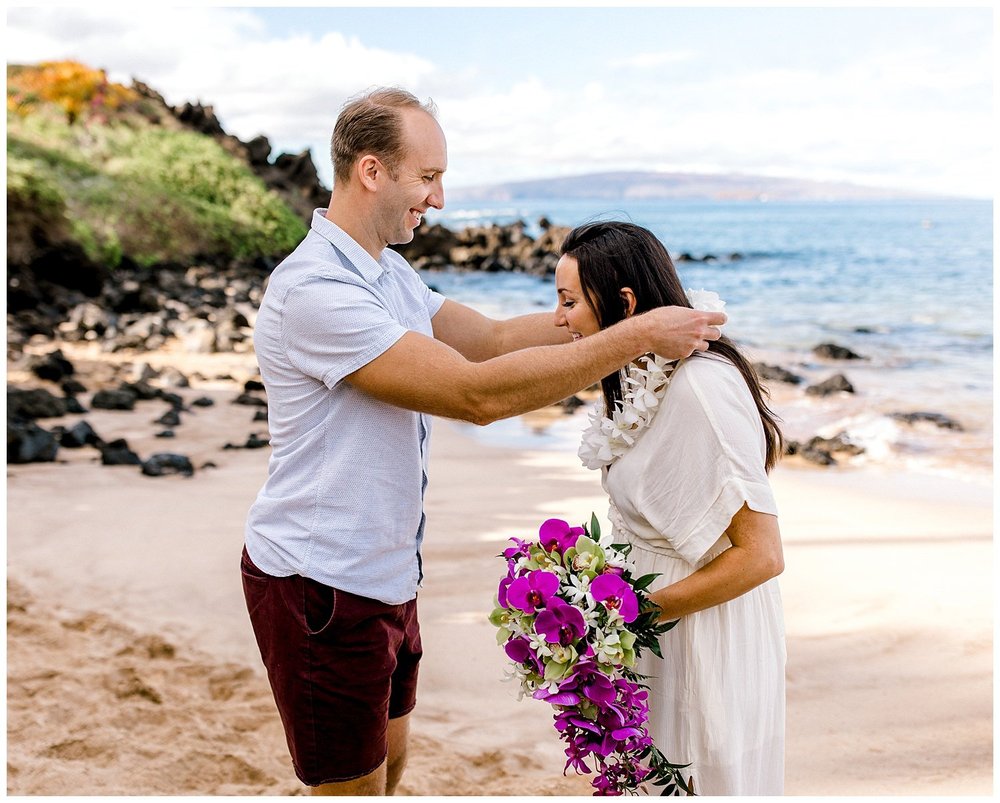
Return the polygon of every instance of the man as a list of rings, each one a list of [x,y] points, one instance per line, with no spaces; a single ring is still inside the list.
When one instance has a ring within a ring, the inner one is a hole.
[[[409,242],[427,209],[444,207],[442,179],[447,167],[446,141],[433,109],[402,90],[382,88],[349,102],[338,117],[332,140],[335,183],[328,210],[316,210],[308,236],[272,273],[257,319],[254,342],[268,401],[272,453],[267,479],[249,513],[242,567],[247,606],[283,723],[296,774],[316,794],[392,794],[402,772],[421,649],[416,616],[416,591],[422,577],[420,549],[424,532],[423,497],[431,414],[483,424],[554,403],[593,383],[645,352],[683,358],[718,337],[724,314],[661,307],[574,343],[543,313],[497,322],[431,291],[389,245]]]

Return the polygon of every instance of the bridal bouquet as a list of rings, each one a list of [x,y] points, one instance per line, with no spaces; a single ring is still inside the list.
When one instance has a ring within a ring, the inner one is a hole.
[[[658,608],[644,592],[657,575],[635,578],[628,557],[630,545],[612,544],[609,536],[602,538],[596,516],[592,516],[590,527],[573,527],[560,519],[549,519],[540,526],[538,541],[510,539],[514,545],[503,552],[508,571],[499,584],[496,607],[489,619],[498,629],[498,642],[512,662],[511,677],[520,680],[521,692],[555,706],[554,726],[567,746],[565,771],[572,767],[578,773],[591,774],[591,761],[597,773],[592,782],[596,796],[634,793],[644,780],[665,786],[664,794],[693,793],[679,771],[688,765],[671,764],[653,744],[646,727],[648,716],[647,692],[634,668],[637,656],[646,648],[662,658],[657,637],[677,623],[657,624]]]

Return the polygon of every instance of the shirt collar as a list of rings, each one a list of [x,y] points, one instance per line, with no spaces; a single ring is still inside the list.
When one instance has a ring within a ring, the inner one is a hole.
[[[380,262],[375,260],[368,252],[342,229],[326,217],[327,209],[319,208],[314,210],[311,225],[312,230],[328,241],[348,259],[366,281],[370,283],[375,283],[385,271]]]

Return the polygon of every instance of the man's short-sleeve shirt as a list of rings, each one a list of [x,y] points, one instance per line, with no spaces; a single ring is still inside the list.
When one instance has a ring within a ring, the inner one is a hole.
[[[410,330],[433,337],[431,320],[445,299],[427,287],[401,256],[386,248],[377,261],[319,210],[314,211],[311,229],[301,244],[272,273],[255,323],[254,344],[267,397],[271,452],[268,477],[249,512],[245,531],[247,551],[260,570],[275,576],[302,575],[337,588],[396,605],[414,598],[421,578],[420,550],[423,534],[423,505],[430,427],[430,417],[376,400],[343,379],[386,351]]]

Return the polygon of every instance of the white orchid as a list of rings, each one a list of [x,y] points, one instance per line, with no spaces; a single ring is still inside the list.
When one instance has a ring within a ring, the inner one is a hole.
[[[724,312],[726,302],[722,300],[716,292],[702,289],[698,290],[687,289],[686,294],[689,301],[695,310],[715,312]]]
[[[587,608],[593,608],[595,604],[593,599],[589,592],[590,578],[588,575],[583,575],[569,574],[569,585],[566,589],[568,601],[575,605],[579,605],[583,602]]]

